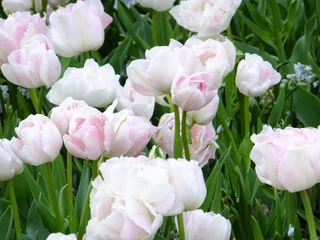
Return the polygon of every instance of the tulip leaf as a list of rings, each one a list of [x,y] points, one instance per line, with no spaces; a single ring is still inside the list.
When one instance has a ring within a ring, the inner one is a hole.
[[[133,39],[134,39],[141,48],[141,49],[146,50],[150,48],[148,44],[139,36],[138,36],[134,27],[125,10],[126,8],[126,6],[120,1],[118,1],[118,15],[120,20],[124,26],[128,31],[131,35]]]
[[[258,223],[254,217],[252,216],[251,215],[251,220],[252,232],[254,239],[264,239],[264,238]]]
[[[221,198],[221,178],[223,178],[223,175],[219,172],[217,174],[216,182],[215,187],[215,191],[214,196],[211,203],[210,210],[211,211],[216,212],[214,213],[218,213],[220,212]]]
[[[276,232],[280,234],[282,231],[282,214],[283,210],[282,212],[281,204],[278,192],[275,188],[274,190],[274,198],[276,206]]]
[[[45,205],[41,200],[42,200],[42,196],[41,195],[39,203],[36,210],[40,217],[42,223],[45,228],[51,232],[58,232],[56,218],[51,212]]]
[[[297,215],[295,215],[295,219],[294,232],[294,240],[300,240],[302,239],[302,235],[300,226],[299,217],[298,219]]]
[[[112,65],[112,66],[117,74],[121,74],[122,71],[124,67],[127,53],[129,48],[130,48],[132,41],[132,39],[129,35],[128,37],[121,42],[121,43],[115,50],[112,54],[112,56],[109,61],[109,64]]]
[[[294,225],[295,221],[297,205],[297,200],[296,193],[294,193],[286,192],[285,205],[286,211],[287,225]]]
[[[69,213],[68,206],[67,189],[67,185],[68,187],[67,183],[66,185],[62,187],[60,191],[58,196],[58,200],[60,211],[63,217],[66,218],[67,218],[67,217]]]
[[[36,209],[37,209],[36,205],[36,201],[34,200],[31,205],[28,213],[26,225],[26,232],[29,237],[31,237],[31,239],[46,239],[49,234],[49,231],[45,228],[44,227],[41,221],[41,219]]]
[[[303,123],[305,127],[318,127],[320,124],[320,100],[314,95],[303,88],[301,87],[297,87],[293,94],[294,104],[293,102],[295,113],[296,111],[297,118]]]
[[[173,32],[172,28],[168,19],[169,15],[168,11],[160,12],[154,10],[152,16],[152,35],[153,37],[154,45],[159,46],[168,45],[170,41],[170,40],[173,36]]]
[[[317,25],[316,24],[316,17],[314,16],[307,21],[305,25],[304,34],[296,43],[292,52],[291,58],[290,59],[292,63],[297,63],[299,62],[305,64],[309,64],[308,59],[308,54],[305,53],[309,51],[313,35],[313,33],[315,30]]]
[[[285,92],[283,88],[280,91],[280,92],[275,103],[274,107],[273,107],[268,120],[268,125],[270,125],[272,127],[277,127],[277,125],[279,122],[281,118],[285,102]]]
[[[206,197],[201,207],[199,208],[206,212],[210,209],[210,206],[212,202],[216,188],[216,180],[219,175],[218,173],[221,171],[221,168],[224,163],[225,159],[229,157],[231,148],[230,146],[222,155],[221,157],[212,171],[210,175],[206,181],[207,193]]]
[[[11,239],[11,235],[13,219],[13,215],[11,205],[7,207],[7,208],[0,218],[0,240],[7,240]]]
[[[266,229],[267,225],[267,222],[268,220],[266,215],[260,203],[256,198],[255,200],[255,204],[257,216],[259,221],[260,229],[264,236],[265,233],[266,235],[267,227]]]
[[[166,238],[157,233],[154,238],[154,240],[166,240]]]
[[[75,203],[75,207],[76,213],[77,218],[79,219],[81,218],[81,214],[83,210],[83,208],[85,201],[87,192],[90,182],[90,171],[87,162],[84,162],[82,169],[81,177],[79,185],[77,192]]]
[[[244,15],[241,11],[239,11],[239,15],[243,21],[258,37],[265,42],[271,46],[274,47],[274,43],[272,42],[273,38],[273,36],[272,34],[267,32],[262,28],[258,25],[256,24],[246,17]]]
[[[24,168],[24,173],[27,180],[27,182],[29,186],[29,188],[33,197],[36,202],[37,206],[39,204],[40,196],[42,192],[41,188],[40,187],[36,181],[35,181],[30,172],[29,168],[30,167],[25,165]],[[49,206],[48,200],[43,196],[42,195],[42,200],[46,206]]]
[[[66,181],[65,168],[63,160],[61,155],[59,154],[57,158],[53,161],[52,166],[52,173],[56,189],[56,190],[57,195],[62,188],[62,187],[66,185]]]

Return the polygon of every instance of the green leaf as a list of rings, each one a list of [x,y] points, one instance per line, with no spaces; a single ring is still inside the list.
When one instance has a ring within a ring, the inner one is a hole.
[[[2,215],[0,219],[0,240],[10,240],[12,228],[13,219],[13,215],[11,207],[11,204]]]
[[[129,49],[132,42],[132,38],[129,36],[125,39],[121,42],[121,43],[115,50],[112,54],[112,56],[109,61],[109,64],[114,68],[116,73],[121,74],[122,71],[124,67],[127,54],[128,50]]]
[[[166,240],[166,238],[157,233],[154,238],[154,240]]]
[[[166,11],[162,12],[159,12],[154,10],[152,16],[152,33],[154,44],[154,45],[161,46],[168,45],[170,41],[170,40],[173,36],[173,31],[168,18],[170,14]]]
[[[266,234],[267,226],[267,222],[268,220],[266,215],[259,201],[256,198],[255,202],[256,210],[258,217],[259,225],[261,226],[260,229],[260,230],[263,234],[264,235]]]
[[[320,78],[320,68],[315,61],[310,52],[308,52],[308,59],[309,63],[312,68],[312,72],[316,75],[319,80]]]
[[[272,127],[276,127],[279,122],[281,118],[284,106],[285,100],[285,91],[282,87],[278,96],[275,104],[270,114],[268,121],[268,125],[269,125]]]
[[[28,185],[31,192],[34,200],[35,200],[37,205],[39,205],[40,201],[40,197],[42,190],[38,184],[34,179],[31,174],[28,168],[30,167],[25,165],[24,168],[24,173],[27,180]],[[43,194],[42,199],[42,200],[46,206],[50,206],[48,201]]]
[[[299,87],[294,91],[293,95],[293,99],[294,101],[293,105],[298,119],[303,123],[305,127],[318,127],[320,124],[320,100],[314,95],[303,88]]]
[[[238,151],[240,155],[243,159],[244,160],[245,168],[246,172],[248,172],[251,164],[250,153],[252,149],[252,145],[253,145],[251,140],[250,139],[250,134],[247,134],[241,143],[239,148]]]
[[[273,35],[267,32],[262,28],[250,20],[246,17],[244,15],[241,11],[239,11],[239,15],[243,21],[258,37],[262,40],[267,43],[271,46],[274,47],[274,43],[272,42],[273,38]]]
[[[41,198],[38,205],[37,206],[37,212],[39,215],[43,226],[51,232],[58,232],[58,228],[56,222],[56,218],[51,212],[45,205],[41,200],[42,200],[42,196]]]
[[[264,238],[258,223],[254,217],[252,215],[251,217],[251,221],[252,231],[254,239],[262,239],[260,240],[264,239]]]
[[[278,193],[276,189],[274,189],[274,198],[276,206],[276,229],[277,233],[281,234],[282,230],[282,221],[283,223],[282,217],[282,213],[281,204]]]
[[[224,152],[214,168],[211,172],[211,173],[206,182],[207,192],[206,198],[205,199],[201,207],[199,208],[206,212],[209,210],[216,188],[216,178],[220,176],[218,174],[221,170],[221,168],[224,163],[225,159],[229,157],[230,155],[231,146],[230,146],[227,151]]]
[[[35,200],[34,200],[31,205],[28,213],[26,225],[26,232],[29,237],[31,237],[31,239],[37,239],[37,235],[38,237],[38,239],[46,239],[49,234],[49,232],[43,225],[41,221],[41,219],[37,211],[36,202]]]
[[[211,211],[216,212],[214,213],[218,213],[220,212],[221,198],[221,178],[223,178],[223,175],[219,172],[218,172],[216,180],[215,193],[211,203],[210,210]]]
[[[120,20],[125,27],[131,35],[132,37],[143,50],[146,50],[150,48],[148,44],[139,36],[138,36],[130,19],[125,9],[127,9],[125,5],[120,1],[118,1],[118,15]]]
[[[60,212],[64,218],[68,218],[67,217],[69,213],[68,206],[67,189],[67,185],[68,187],[67,183],[66,185],[62,187],[59,193],[58,198],[58,202],[60,210]]]
[[[66,185],[66,180],[65,167],[61,154],[59,154],[57,158],[53,161],[52,166],[52,173],[56,190],[56,194],[58,194],[62,187]]]
[[[286,196],[285,201],[286,212],[287,224],[292,224],[293,226],[295,222],[296,212],[297,204],[297,200],[296,193],[294,193],[286,192]]]
[[[300,240],[302,239],[302,235],[300,226],[299,217],[298,219],[297,215],[295,215],[295,219],[294,232],[294,239],[296,240]]]
[[[317,17],[313,16],[306,22],[304,35],[297,41],[294,47],[290,60],[294,63],[300,62],[301,63],[309,65],[308,64],[308,54],[306,54],[309,50],[311,44],[313,33],[316,28],[316,18]]]
[[[90,170],[87,162],[84,162],[84,164],[82,170],[81,178],[78,189],[76,197],[75,204],[76,215],[78,219],[80,219],[84,204],[87,192],[90,182]]]

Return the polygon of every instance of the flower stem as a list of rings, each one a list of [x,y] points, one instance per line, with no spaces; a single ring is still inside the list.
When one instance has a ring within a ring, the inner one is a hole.
[[[39,101],[36,91],[36,89],[35,89],[29,88],[31,89],[28,89],[31,101],[36,112],[37,113],[41,113],[39,112],[38,111]]]
[[[72,157],[71,153],[67,152],[67,172],[68,196],[68,202],[69,214],[69,218],[70,228],[69,226],[70,233],[74,233],[76,230],[76,224],[73,217],[73,203],[72,178]]]
[[[183,111],[182,118],[182,139],[183,145],[185,156],[185,157],[189,162],[190,158],[190,154],[188,142],[187,133],[187,121],[186,123],[187,112],[185,111]]]
[[[46,185],[49,195],[52,208],[53,211],[55,215],[58,228],[59,232],[64,233],[64,229],[59,207],[58,200],[55,189],[54,182],[49,161],[41,166],[42,168],[43,174],[46,184]]]
[[[14,218],[15,228],[17,239],[20,239],[21,235],[21,227],[19,215],[19,212],[15,195],[12,179],[8,181],[9,193],[11,201],[12,208],[13,210]]]
[[[184,227],[183,214],[181,213],[182,214],[177,215],[179,232],[179,239],[181,240],[185,240],[185,234]]]
[[[315,226],[314,218],[312,210],[308,196],[306,190],[302,190],[304,191],[300,191],[300,195],[304,206],[307,220],[310,237],[311,240],[318,240]]]
[[[95,160],[93,161],[92,162],[92,180],[93,180],[97,177],[99,173],[98,170],[99,172],[98,168],[99,164],[99,160]]]
[[[182,158],[182,148],[180,132],[180,115],[178,106],[174,104],[173,106],[174,108],[175,121],[174,136],[174,158]]]
[[[173,105],[175,118],[174,143],[174,158],[179,159],[177,158],[182,158],[182,148],[180,132],[180,117],[179,108],[176,104]],[[181,240],[185,240],[185,236],[183,220],[183,214],[181,213],[177,215],[178,220],[179,238]]]
[[[83,209],[81,215],[81,217],[79,227],[79,231],[77,237],[77,239],[82,239],[83,236],[85,232],[86,227],[88,222],[89,216],[89,208],[90,194],[92,189],[92,185],[91,182],[88,188],[84,204]]]
[[[250,126],[249,107],[249,97],[242,94],[243,93],[238,92],[238,96],[239,100],[240,108],[241,133],[243,138],[249,133],[250,133]]]
[[[42,107],[45,95],[45,89],[46,91],[45,87],[41,87],[40,90],[39,97],[37,113],[42,113]]]

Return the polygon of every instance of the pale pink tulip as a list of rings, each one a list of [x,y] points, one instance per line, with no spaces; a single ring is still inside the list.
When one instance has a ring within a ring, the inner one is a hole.
[[[155,10],[160,12],[169,10],[169,9],[173,6],[174,0],[160,0],[162,1],[156,0],[138,0],[138,3],[142,5],[142,6],[147,8],[151,8]]]
[[[51,47],[49,40],[44,36],[40,37],[39,38],[37,34],[28,44],[26,44],[19,49],[12,51],[8,57],[8,64],[3,64],[1,69],[5,77],[11,82],[19,86],[27,88],[37,88],[42,86],[49,87],[53,85],[58,79],[61,71],[61,67],[60,62],[54,51]]]
[[[33,15],[28,12],[16,12],[15,14],[9,15],[7,19],[1,22],[0,23],[0,67],[4,63],[8,62],[7,58],[11,52],[21,47],[21,41],[27,41],[37,34],[46,34],[47,30],[44,18],[41,18],[39,14]]]
[[[257,97],[265,93],[268,89],[270,87],[280,82],[281,76],[277,71],[273,69],[272,65],[268,62],[263,60],[259,55],[245,53],[245,59],[241,60],[239,64],[237,69],[236,80],[236,85],[241,93],[247,96]]]
[[[0,170],[0,181],[5,181],[11,179],[16,175],[20,174],[23,170],[23,166],[22,162],[12,150],[10,141],[6,139],[1,139],[0,142],[0,153],[1,157],[0,162],[1,167]]]
[[[217,0],[213,1],[201,0],[188,0],[186,1],[181,1],[180,4],[174,7],[169,11],[175,19],[179,25],[193,32],[197,32],[199,36],[203,37],[206,36],[215,36],[219,34],[223,31],[227,29],[233,16],[235,13],[241,2],[241,0]]]
[[[227,39],[221,36],[216,40],[210,38],[206,40],[202,40],[198,38],[193,36],[186,41],[185,46],[193,49],[195,53],[200,59],[202,63],[206,68],[206,70],[210,73],[213,82],[217,88],[221,87],[224,77],[233,70],[235,64],[236,52],[235,48],[231,42]]]
[[[284,129],[277,129],[273,130],[270,126],[264,126],[264,127],[261,133],[252,135],[251,139],[255,145],[254,146],[251,152],[250,157],[256,165],[255,170],[260,181],[270,185],[280,190],[287,190],[291,192],[297,192],[307,189],[320,182],[320,157],[318,153],[320,145],[320,128],[307,128],[299,129],[288,127]]]
[[[46,96],[51,103],[60,104],[68,97],[72,97],[73,99],[85,101],[89,106],[96,107],[105,107],[112,103],[121,90],[121,86],[119,82],[119,75],[115,74],[113,67],[109,64],[100,67],[93,59],[87,59],[83,68],[77,68],[71,67],[66,70],[62,79],[61,79],[54,84]]]
[[[132,87],[138,92],[147,96],[161,96],[170,93],[172,83],[176,76],[178,74],[185,77],[189,76],[197,72],[201,72],[204,68],[192,49],[185,47],[175,47],[177,46],[172,44],[164,47],[154,47],[151,49],[146,51],[146,59],[133,60],[127,68],[127,74],[131,81]]]
[[[229,240],[231,235],[231,226],[230,221],[225,218],[219,214],[215,214],[214,212],[204,212],[201,210],[193,210],[195,211],[184,212],[183,215],[184,225],[186,240]],[[176,223],[177,226],[177,220]]]
[[[218,90],[212,82],[209,73],[204,72],[202,73],[196,73],[190,76],[186,77],[181,76],[177,75],[172,84],[171,90],[172,98],[172,102],[178,106],[184,111],[200,110],[202,108],[212,101],[217,94]]]
[[[62,146],[62,138],[60,133],[58,129],[55,125],[50,119],[43,115],[38,114],[36,115],[29,115],[25,120],[21,121],[15,131],[18,137],[11,140],[12,144],[13,150],[22,161],[31,165],[38,166],[45,163],[54,161],[58,155]]]
[[[68,151],[73,155],[79,158],[86,159],[95,160],[99,158],[105,150],[105,146],[110,150],[114,137],[113,126],[108,122],[106,118],[101,112],[94,108],[90,107],[83,107],[72,117],[69,123],[69,128],[68,133],[63,136],[64,143]]]
[[[217,138],[214,128],[212,124],[213,123],[210,123],[204,126],[203,126],[195,124],[191,129],[191,144],[189,144],[190,158],[199,162],[199,166],[202,167],[207,163],[209,159],[214,159],[215,157],[215,152],[218,147],[217,143],[215,141]]]
[[[206,125],[212,122],[217,112],[219,104],[219,98],[218,93],[211,102],[210,102],[205,106],[199,110],[196,110],[187,112],[188,117],[192,119],[192,121],[200,125]]]
[[[60,233],[53,233],[49,235],[46,240],[75,240],[77,239],[75,234],[71,234],[67,235]]]
[[[104,30],[112,21],[112,17],[105,13],[102,3],[98,0],[87,0],[83,1],[78,1],[74,4],[68,4],[65,8],[61,7],[56,11],[51,14],[49,20],[50,24],[49,29],[49,33],[55,46],[57,54],[66,57],[70,57],[78,55],[80,53],[99,49],[104,41]]]
[[[69,129],[69,125],[71,118],[75,115],[76,111],[83,108],[89,106],[83,101],[74,100],[72,97],[68,97],[57,107],[55,107],[52,109],[50,118],[57,127],[62,135],[67,133]]]
[[[154,127],[147,118],[138,116],[134,116],[133,112],[126,109],[116,113],[105,113],[106,116],[110,122],[114,127],[114,132],[115,136],[114,141],[110,150],[107,150],[104,154],[107,158],[114,157],[120,157],[121,155],[128,156],[136,156],[145,148],[154,132]]]
[[[155,103],[155,99],[154,97],[146,96],[143,95],[134,90],[131,84],[131,80],[127,79],[125,84],[123,88],[118,97],[118,103],[116,107],[118,111],[125,109],[129,109],[133,111],[136,116],[141,116],[145,117],[149,119],[152,117],[154,111]]]

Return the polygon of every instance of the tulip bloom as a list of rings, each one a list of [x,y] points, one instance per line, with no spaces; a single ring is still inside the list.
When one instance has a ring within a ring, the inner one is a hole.
[[[222,216],[220,214],[216,214],[212,212],[206,212],[206,213],[201,210],[195,210],[183,213],[184,225],[186,240],[229,240],[231,233],[231,226],[230,221],[226,219]],[[176,223],[177,226],[177,220]]]
[[[78,1],[74,4],[69,4],[64,8],[61,7],[56,11],[51,14],[49,20],[50,24],[49,29],[49,33],[54,44],[57,54],[66,57],[70,57],[78,55],[80,53],[99,49],[104,41],[104,30],[112,21],[112,17],[105,13],[102,3],[98,0],[87,0],[83,1]]]
[[[295,129],[297,128],[288,127],[284,129],[277,129],[273,130],[270,126],[264,126],[264,127],[261,133],[252,135],[251,139],[255,145],[254,146],[251,152],[250,157],[256,165],[255,170],[260,181],[270,185],[280,190],[287,190],[291,192],[297,192],[307,189],[320,182],[320,157],[318,153],[320,145],[320,129],[311,128]]]
[[[11,143],[6,139],[1,139],[0,142],[0,153],[1,157],[0,162],[1,167],[0,170],[0,181],[3,181],[8,180],[19,174],[23,172],[23,166],[22,162],[13,151],[11,145]]]
[[[115,74],[113,67],[109,64],[100,67],[93,59],[87,59],[83,68],[77,68],[71,67],[66,70],[62,79],[61,79],[54,84],[46,96],[48,100],[52,103],[59,105],[68,97],[72,97],[73,99],[85,101],[89,106],[96,107],[105,107],[112,103],[121,90],[121,86],[119,82],[119,75]]]
[[[241,0],[217,0],[213,1],[199,0],[188,0],[186,1],[181,1],[180,4],[174,7],[169,11],[176,20],[179,25],[191,31],[198,33],[198,36],[203,37],[215,36],[226,30],[230,23],[231,19],[235,13],[241,2]]]
[[[50,119],[43,115],[38,114],[36,115],[29,115],[25,120],[21,121],[15,131],[18,137],[11,140],[13,150],[22,161],[31,165],[38,166],[45,163],[54,161],[58,155],[62,146],[62,138],[60,133],[58,129]]]
[[[19,86],[27,88],[37,88],[43,86],[48,88],[52,86],[58,79],[61,71],[61,65],[59,60],[54,51],[51,47],[49,40],[43,35],[36,35],[30,41],[30,43],[26,44],[21,48],[13,51],[8,57],[8,64],[3,64],[1,69],[5,77],[11,82]]]
[[[269,62],[265,61],[259,56],[255,54],[251,54],[245,53],[245,59],[241,60],[239,64],[237,69],[236,80],[236,85],[241,93],[245,95],[254,97],[259,96],[263,94],[267,91],[269,87],[279,83],[281,79],[281,75],[277,71],[273,69],[272,65]]]
[[[75,240],[77,239],[75,234],[71,234],[67,235],[60,233],[53,233],[49,235],[46,240]]]
[[[170,9],[173,6],[174,0],[160,0],[162,1],[156,0],[138,0],[138,3],[142,5],[142,6],[147,8],[151,8],[155,10],[160,12],[162,11],[166,11]]]

